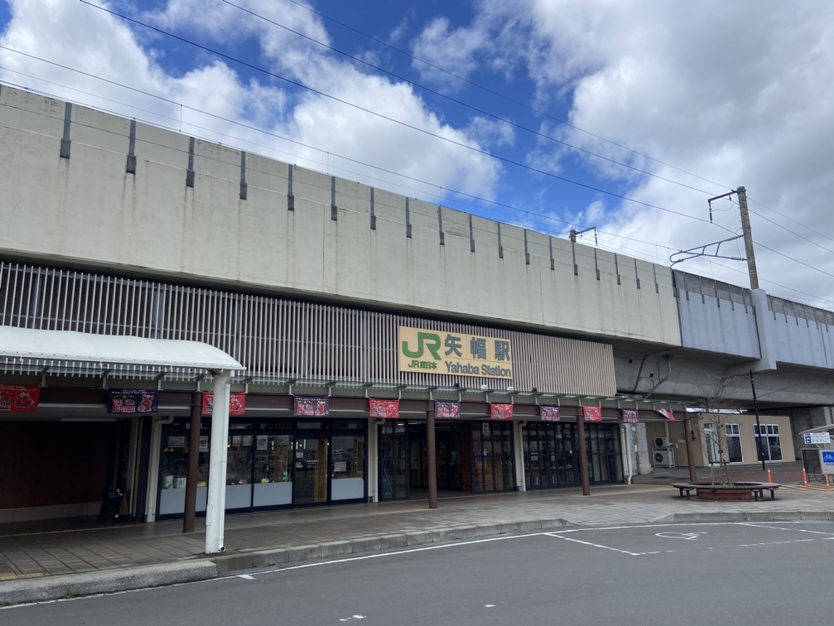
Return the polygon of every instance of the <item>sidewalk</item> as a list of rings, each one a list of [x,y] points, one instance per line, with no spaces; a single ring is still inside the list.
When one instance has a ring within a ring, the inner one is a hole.
[[[689,478],[684,467],[635,478],[635,484],[591,488],[591,496],[582,496],[579,488],[558,490],[440,498],[438,509],[429,510],[426,500],[351,505],[226,515],[225,554],[206,556],[204,519],[198,519],[196,533],[182,534],[182,520],[142,524],[124,524],[66,527],[67,522],[33,523],[28,528],[0,526],[0,606],[211,578],[229,572],[283,564],[291,564],[506,533],[574,527],[658,523],[732,521],[834,520],[834,490],[826,490],[824,485],[802,486],[801,468],[785,465],[773,470],[773,480],[784,485],[777,492],[777,499],[754,502],[715,502],[681,498],[668,482]],[[768,480],[759,466],[732,468],[735,479]],[[709,470],[698,470],[699,478],[709,478]]]

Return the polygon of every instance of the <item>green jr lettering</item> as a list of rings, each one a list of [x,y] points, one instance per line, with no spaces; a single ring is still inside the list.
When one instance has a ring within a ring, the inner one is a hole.
[[[432,333],[418,332],[418,346],[417,350],[410,350],[406,341],[402,341],[402,352],[408,357],[416,359],[422,357],[426,348],[431,353],[435,360],[440,360],[439,352],[441,345],[441,339],[439,335]]]

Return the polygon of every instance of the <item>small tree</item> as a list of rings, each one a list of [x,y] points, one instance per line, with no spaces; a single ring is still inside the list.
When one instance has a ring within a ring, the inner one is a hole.
[[[735,414],[735,403],[727,397],[727,392],[732,383],[743,375],[717,375],[711,383],[700,387],[703,393],[699,399],[701,406],[701,412],[699,418],[704,422],[704,431],[706,436],[707,454],[710,465],[711,483],[715,485],[714,467],[716,463],[723,469],[725,483],[731,483],[729,471],[729,458],[727,454],[727,445],[726,424],[728,415]],[[707,433],[707,425],[710,426],[711,435]]]

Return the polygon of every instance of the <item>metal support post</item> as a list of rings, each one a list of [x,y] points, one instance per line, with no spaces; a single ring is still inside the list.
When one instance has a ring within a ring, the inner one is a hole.
[[[765,460],[763,452],[762,441],[762,434],[757,403],[757,399],[752,368],[749,373],[752,392],[754,409],[758,434],[757,441],[757,451],[762,464],[762,469],[766,470]]]
[[[429,509],[434,509],[438,508],[437,493],[436,449],[435,434],[435,415],[434,402],[430,399],[427,414],[427,460]]]
[[[585,438],[585,420],[580,406],[580,412],[577,418],[577,429],[579,456],[580,469],[582,485],[582,494],[587,496],[590,495],[589,471],[587,453],[587,446]]]
[[[214,387],[210,455],[209,480],[206,519],[206,537],[205,550],[208,555],[225,551],[224,539],[226,483],[228,444],[229,409],[231,372],[227,370],[214,373]]]
[[[199,447],[201,427],[202,393],[194,392],[191,397],[190,430],[188,453],[188,458],[183,525],[183,533],[190,533],[195,531],[197,480],[199,464]]]

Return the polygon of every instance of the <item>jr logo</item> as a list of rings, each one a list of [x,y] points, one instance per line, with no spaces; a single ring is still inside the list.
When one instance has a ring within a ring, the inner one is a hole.
[[[408,357],[418,359],[423,356],[425,350],[427,349],[436,361],[441,359],[439,352],[442,343],[440,336],[434,333],[419,332],[417,336],[418,346],[417,350],[410,350],[406,341],[402,341],[402,353]]]

